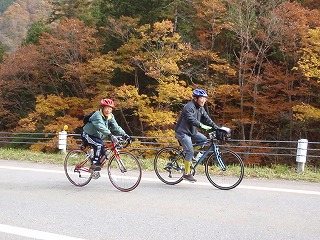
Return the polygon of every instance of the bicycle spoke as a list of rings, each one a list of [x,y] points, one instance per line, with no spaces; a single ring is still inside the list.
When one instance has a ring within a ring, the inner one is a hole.
[[[64,162],[64,167],[65,173],[69,181],[76,186],[84,186],[89,183],[92,178],[92,172],[90,169],[91,162],[86,152],[82,150],[71,150],[67,155]]]
[[[119,154],[119,160],[114,156],[111,157],[108,164],[108,172],[109,178],[114,187],[116,187],[118,190],[126,192],[131,191],[136,188],[139,184],[141,180],[142,172],[141,166],[139,160],[132,154],[128,152],[120,151]]]
[[[182,181],[182,175],[184,171],[184,161],[183,154],[179,155],[180,151],[179,149],[170,147],[168,147],[161,149],[156,155],[154,161],[154,169],[156,174],[161,181],[167,184],[172,185],[176,184]]]
[[[244,174],[244,165],[241,159],[237,154],[230,150],[221,150],[220,154],[221,162],[217,160],[216,155],[212,154],[207,161],[205,167],[206,175],[209,181],[216,187],[223,190],[228,190],[234,188],[239,185],[243,178]]]

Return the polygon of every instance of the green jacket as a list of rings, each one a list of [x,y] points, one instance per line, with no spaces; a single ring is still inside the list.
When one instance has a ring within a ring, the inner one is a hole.
[[[84,128],[83,126],[83,131],[90,135],[103,139],[107,137],[111,134],[118,135],[124,135],[125,131],[120,127],[115,119],[114,115],[112,114],[109,115],[108,119],[104,116],[101,110],[98,110],[89,118],[89,122],[85,124]]]

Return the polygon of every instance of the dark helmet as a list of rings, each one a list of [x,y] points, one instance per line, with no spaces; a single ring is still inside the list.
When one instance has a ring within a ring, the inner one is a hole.
[[[208,98],[208,95],[206,91],[202,89],[197,89],[193,90],[193,95],[191,96],[196,97],[204,97]]]
[[[112,108],[116,107],[115,106],[113,101],[114,100],[105,98],[100,101],[102,102],[100,102],[102,107],[107,106]]]

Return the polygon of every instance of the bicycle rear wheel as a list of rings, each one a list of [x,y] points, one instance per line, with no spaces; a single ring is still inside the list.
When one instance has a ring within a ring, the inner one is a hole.
[[[129,152],[119,151],[119,159],[114,155],[111,157],[108,163],[108,172],[109,178],[113,186],[119,190],[125,192],[131,191],[135,189],[139,184],[141,180],[142,174],[142,170],[141,165],[139,161],[133,154]]]
[[[170,185],[174,185],[182,181],[183,180],[182,176],[184,172],[184,157],[180,149],[172,147],[165,147],[158,151],[154,159],[154,170],[159,179],[163,182]]]
[[[234,152],[230,150],[220,150],[221,159],[226,169],[222,169],[216,158],[215,154],[212,154],[208,159],[205,164],[205,172],[208,179],[211,184],[218,188],[222,190],[229,190],[234,188],[240,184],[243,178],[244,174],[244,165],[242,160],[239,155]]]
[[[93,172],[90,170],[91,162],[88,154],[84,151],[79,149],[80,150],[73,150],[69,152],[65,158],[64,163],[64,170],[67,177],[70,182],[76,186],[77,186],[81,187],[86,185],[91,181]]]

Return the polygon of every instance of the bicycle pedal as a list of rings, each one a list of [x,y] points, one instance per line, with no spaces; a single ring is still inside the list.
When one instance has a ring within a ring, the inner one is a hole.
[[[92,178],[96,180],[97,179],[100,177],[100,172],[93,172]]]

